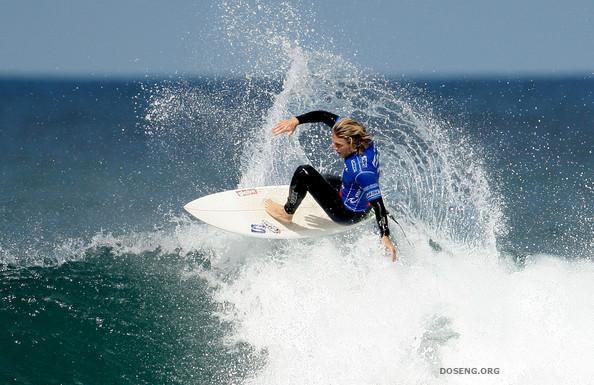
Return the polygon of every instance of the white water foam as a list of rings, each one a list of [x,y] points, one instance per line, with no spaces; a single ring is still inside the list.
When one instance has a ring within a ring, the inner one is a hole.
[[[436,252],[428,247],[415,247],[415,262],[392,264],[384,255],[372,235],[344,243],[337,239],[326,239],[309,243],[290,243],[277,252],[249,260],[234,281],[220,282],[215,300],[232,305],[221,315],[237,325],[232,342],[242,341],[266,352],[267,365],[246,383],[253,384],[530,384],[588,384],[594,373],[590,364],[594,343],[591,321],[594,317],[594,302],[592,298],[594,265],[586,262],[566,262],[550,256],[540,256],[521,271],[474,251],[458,249],[454,254]],[[494,368],[500,374],[482,375],[440,375],[440,368]]]

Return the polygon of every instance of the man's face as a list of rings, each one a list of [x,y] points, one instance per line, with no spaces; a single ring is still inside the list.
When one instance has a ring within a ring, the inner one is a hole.
[[[338,137],[333,132],[332,137],[332,147],[337,153],[337,154],[343,158],[345,158],[352,154],[354,151],[346,139]]]

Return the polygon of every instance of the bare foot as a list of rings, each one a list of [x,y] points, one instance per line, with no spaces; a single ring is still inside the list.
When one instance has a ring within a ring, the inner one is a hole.
[[[266,212],[275,219],[283,223],[291,223],[292,221],[293,215],[288,213],[284,210],[284,206],[275,202],[270,199],[265,199],[264,204]]]

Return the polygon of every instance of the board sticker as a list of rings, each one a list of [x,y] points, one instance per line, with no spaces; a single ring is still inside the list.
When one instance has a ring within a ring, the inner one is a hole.
[[[250,224],[251,230],[252,233],[257,233],[262,234],[266,233],[266,228],[264,225],[260,224]]]
[[[250,224],[250,231],[253,233],[264,234],[270,232],[270,233],[279,234],[281,233],[281,229],[276,226],[270,222],[265,220],[261,220],[263,221],[259,223]]]
[[[244,189],[242,190],[237,190],[235,191],[238,196],[241,197],[249,196],[258,194],[258,191],[255,189]]]

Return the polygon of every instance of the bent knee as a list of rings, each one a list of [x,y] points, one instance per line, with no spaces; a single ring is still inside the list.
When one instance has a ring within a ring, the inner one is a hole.
[[[304,175],[308,176],[312,174],[312,171],[316,170],[310,165],[301,165],[299,166],[298,166],[295,172],[295,174]]]

